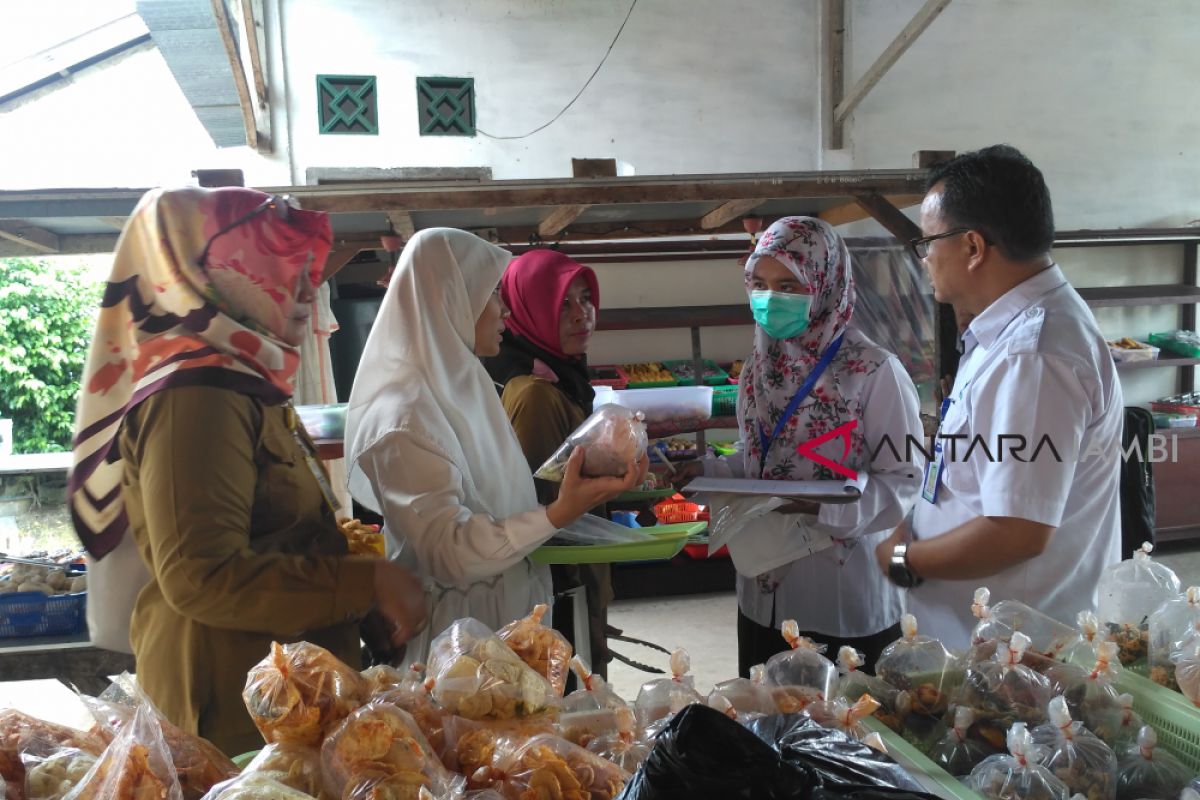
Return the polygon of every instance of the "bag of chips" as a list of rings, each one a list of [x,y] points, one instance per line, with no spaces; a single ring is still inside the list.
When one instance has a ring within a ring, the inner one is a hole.
[[[488,781],[490,786],[509,798],[557,798],[576,797],[594,800],[612,800],[620,794],[631,775],[620,767],[584,749],[553,735],[541,734],[523,741],[510,738],[501,740],[493,752],[492,763],[472,776],[474,782]],[[485,769],[487,773],[486,780],[481,774]]]
[[[1149,642],[1149,618],[1164,602],[1179,595],[1181,591],[1180,580],[1172,570],[1149,558],[1154,546],[1147,542],[1128,560],[1106,567],[1102,573],[1099,583],[1098,617],[1102,625],[1106,627],[1110,638],[1119,643],[1121,663],[1126,666],[1146,660]]]
[[[1030,640],[1019,631],[1014,633],[1008,646],[997,650],[994,657],[968,666],[962,684],[954,694],[953,706],[971,708],[975,719],[972,733],[981,737],[989,745],[998,748],[1007,740],[1006,732],[1017,722],[1037,725],[1046,721],[1046,710],[1053,693],[1049,679],[1023,663]]]
[[[549,681],[558,695],[562,696],[565,690],[573,649],[571,643],[559,632],[542,624],[542,619],[549,607],[544,604],[538,604],[527,617],[510,623],[497,631],[497,635],[531,668]]]
[[[580,472],[586,477],[624,476],[631,465],[638,462],[646,455],[648,440],[643,414],[615,404],[606,404],[599,407],[582,423],[535,473],[535,477],[551,481],[563,481],[567,460],[576,447],[584,447],[585,459]]]
[[[317,796],[299,790],[288,784],[281,782],[269,773],[244,773],[237,777],[214,786],[210,792],[204,796],[203,800],[312,800]]]
[[[643,684],[634,705],[635,715],[639,726],[646,731],[646,737],[651,738],[669,722],[670,718],[688,705],[694,703],[704,704],[705,700],[695,689],[693,676],[686,674],[690,669],[690,657],[684,649],[676,649],[670,658],[671,677],[653,680]]]
[[[105,738],[68,727],[44,721],[15,709],[0,709],[0,778],[8,785],[8,796],[14,800],[22,800],[26,779],[26,770],[22,760],[22,753],[45,756],[59,750],[77,750],[92,756],[98,756],[103,753],[111,737]]]
[[[67,794],[65,800],[141,800],[148,797],[157,800],[184,800],[168,748],[164,740],[159,715],[149,704],[142,704],[135,710],[132,720],[126,724],[83,779]]]
[[[242,772],[243,777],[258,775],[308,796],[319,797],[324,790],[320,753],[317,749],[303,745],[283,743],[272,743],[265,746],[245,767]]]
[[[1168,599],[1150,616],[1149,623],[1150,650],[1149,654],[1150,678],[1161,685],[1178,690],[1175,674],[1173,656],[1189,638],[1200,637],[1200,586],[1192,586],[1182,595]]]
[[[783,713],[799,713],[812,703],[834,697],[837,681],[837,670],[831,661],[822,655],[826,647],[799,635],[798,625],[795,620],[784,620],[781,632],[791,649],[771,656],[765,664],[765,680],[779,711]]]
[[[33,751],[22,752],[21,757],[25,770],[25,789],[24,800],[61,800],[80,784],[97,762],[99,756],[74,748],[57,749],[45,754],[36,754],[39,749],[35,747]],[[0,792],[0,797],[6,796]]]
[[[1049,723],[1035,728],[1031,733],[1035,745],[1043,747],[1048,754],[1042,764],[1064,783],[1072,793],[1079,793],[1092,800],[1116,800],[1117,760],[1113,750],[1079,722],[1073,720],[1064,697],[1053,698],[1048,707]]]
[[[968,786],[990,800],[1067,800],[1069,793],[1067,786],[1040,763],[1045,752],[1033,743],[1031,735],[1024,723],[1015,723],[1007,734],[1008,754],[990,756],[973,769],[967,781]]]
[[[1095,665],[1090,669],[1074,664],[1055,664],[1044,672],[1050,680],[1054,693],[1063,696],[1073,717],[1080,720],[1094,733],[1111,719],[1114,712],[1120,708],[1119,694],[1114,686],[1122,670],[1118,657],[1118,647],[1115,642],[1102,641],[1095,646]]]
[[[1137,800],[1141,798],[1173,798],[1179,796],[1193,775],[1176,757],[1157,747],[1157,734],[1151,726],[1145,726],[1139,731],[1137,742],[1125,750],[1118,759],[1117,800]]]
[[[952,776],[964,780],[978,764],[988,757],[1000,753],[997,749],[986,744],[978,738],[969,737],[969,732],[974,722],[974,715],[970,708],[960,707],[953,711],[953,724],[934,746],[930,753],[930,758]]]

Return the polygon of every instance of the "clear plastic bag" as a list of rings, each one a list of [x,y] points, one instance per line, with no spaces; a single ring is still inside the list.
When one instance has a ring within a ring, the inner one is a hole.
[[[1142,798],[1177,798],[1193,776],[1189,770],[1175,757],[1157,746],[1157,735],[1151,726],[1145,726],[1139,731],[1137,742],[1126,749],[1118,759],[1117,800],[1138,800]]]
[[[989,756],[999,754],[998,750],[969,735],[970,729],[974,723],[974,715],[970,708],[960,707],[954,710],[952,725],[930,751],[930,757],[937,765],[956,778],[963,780],[970,775],[971,771]]]
[[[692,703],[704,704],[705,700],[694,688],[694,678],[686,673],[690,670],[690,657],[684,649],[676,649],[669,658],[672,677],[653,680],[643,684],[634,705],[635,715],[640,727],[647,731],[647,736],[652,738],[674,715]]]
[[[1016,723],[1040,724],[1046,721],[1046,710],[1053,693],[1049,679],[1023,663],[1029,641],[1024,634],[1015,631],[1008,646],[997,650],[993,658],[967,666],[962,686],[954,693],[953,706],[971,708],[975,718],[972,734],[981,737],[984,742],[996,748],[1008,740],[1005,733]]]
[[[407,688],[423,684],[425,665],[419,662],[411,665],[406,669],[402,670],[386,664],[375,665],[363,671],[362,675],[367,684],[368,697],[402,687]]]
[[[1072,715],[1094,732],[1112,718],[1114,711],[1120,709],[1119,694],[1114,686],[1122,670],[1118,657],[1118,647],[1115,642],[1103,641],[1095,646],[1095,665],[1090,669],[1074,664],[1055,664],[1046,671],[1046,676],[1050,679],[1053,691],[1064,698]]]
[[[765,685],[765,665],[757,665],[751,669],[751,679],[737,678],[717,684],[707,697],[707,705],[740,722],[766,715],[777,713],[778,709],[770,692]]]
[[[614,713],[617,725],[615,732],[593,739],[585,748],[609,761],[629,773],[634,773],[649,753],[650,745],[638,738],[638,730],[633,712],[629,709],[620,709]]]
[[[1137,735],[1144,723],[1140,716],[1133,709],[1133,698],[1130,693],[1117,695],[1115,707],[1098,715],[1088,724],[1096,735],[1111,746],[1115,752],[1120,752],[1131,744],[1136,743]]]
[[[297,789],[279,780],[270,773],[246,773],[215,786],[204,796],[203,800],[314,800],[317,796]]]
[[[1107,629],[1109,637],[1119,644],[1121,663],[1126,666],[1145,661],[1149,644],[1149,617],[1165,602],[1181,593],[1181,584],[1175,573],[1164,565],[1153,561],[1150,556],[1154,546],[1147,542],[1129,559],[1105,568],[1099,582],[1098,618]]]
[[[63,800],[75,787],[81,783],[97,762],[98,756],[75,748],[57,749],[45,755],[37,755],[32,752],[23,752],[21,757],[25,770],[25,800]],[[6,796],[0,792],[0,797]]]
[[[324,787],[320,753],[318,749],[302,745],[279,743],[273,743],[265,746],[242,771],[242,776],[259,775],[286,786],[295,791],[314,797],[321,797]]]
[[[831,661],[822,655],[826,647],[799,635],[798,624],[793,620],[785,620],[782,625],[781,634],[792,649],[773,655],[765,664],[765,683],[769,687],[778,710],[783,713],[799,713],[812,703],[826,700],[834,696],[838,676],[836,668]]]
[[[917,740],[927,742],[939,734],[941,722],[949,708],[950,696],[962,679],[962,667],[960,661],[938,640],[918,633],[917,621],[913,615],[905,614],[901,621],[902,637],[883,649],[876,666],[876,674],[888,684],[901,692],[896,701],[897,715],[904,727]]]
[[[437,753],[441,755],[445,750],[444,714],[434,701],[427,687],[423,684],[405,684],[375,695],[371,701],[394,706],[410,714],[423,734]]]
[[[528,616],[510,623],[496,633],[527,665],[547,680],[560,697],[564,693],[573,653],[572,644],[560,633],[540,622],[549,608],[546,604],[538,604]]]
[[[968,786],[990,800],[1067,800],[1069,793],[1067,786],[1040,763],[1045,754],[1042,749],[1033,744],[1031,735],[1023,723],[1015,723],[1007,735],[1008,755],[992,755],[978,765],[971,773],[967,781]]]
[[[566,527],[559,529],[547,543],[551,545],[586,545],[619,544],[647,541],[653,539],[653,535],[645,530],[625,526],[591,514],[585,514]]]
[[[972,611],[979,620],[972,634],[972,644],[977,645],[991,641],[1008,643],[1013,633],[1019,630],[1031,640],[1030,652],[1052,660],[1070,660],[1078,655],[1089,659],[1091,652],[1089,644],[1084,641],[1080,631],[1062,623],[1019,601],[1005,600],[989,607],[990,592],[985,586],[976,590]]]
[[[573,656],[568,664],[575,674],[580,688],[565,697],[562,706],[563,713],[609,709],[614,710],[627,707],[627,703],[614,692],[604,678],[591,672],[578,656]]]
[[[443,765],[411,716],[395,706],[380,702],[373,702],[355,711],[330,733],[321,748],[321,759],[326,789],[336,797],[346,797],[348,786],[368,777],[380,779],[396,786],[408,786],[414,795],[421,786],[438,796],[464,787],[465,781],[449,772]]]
[[[0,710],[0,777],[8,786],[8,795],[15,800],[22,800],[26,779],[25,767],[22,761],[22,754],[48,755],[59,749],[76,749],[97,757],[105,750],[109,740],[91,733],[45,721],[11,708]]]
[[[1198,708],[1200,708],[1200,637],[1188,640],[1180,651],[1175,654],[1175,674],[1180,692]]]
[[[1116,800],[1117,760],[1112,748],[1078,722],[1073,720],[1065,699],[1061,696],[1053,699],[1048,706],[1049,723],[1035,728],[1031,733],[1034,743],[1046,749],[1048,754],[1042,764],[1066,784],[1070,792],[1084,795],[1089,800]]]
[[[837,667],[840,675],[835,693],[839,697],[852,700],[868,693],[880,703],[880,708],[874,713],[874,717],[894,731],[900,732],[903,726],[896,709],[899,690],[877,676],[867,674],[861,669],[865,662],[863,655],[852,647],[842,646],[838,650]]]
[[[282,645],[273,641],[269,656],[249,670],[243,697],[251,717],[267,742],[286,742],[316,746],[334,726],[368,699],[370,687],[362,675],[342,662],[327,650],[307,642]]]
[[[576,797],[594,800],[612,800],[620,794],[631,775],[620,767],[555,735],[541,734],[521,742],[511,738],[502,740],[495,749],[488,776],[491,786],[513,800],[521,798],[541,798]],[[477,772],[474,780],[481,779]]]
[[[566,464],[575,447],[585,448],[585,458],[580,473],[586,477],[624,476],[632,463],[640,461],[646,453],[648,441],[643,414],[614,404],[607,404],[599,407],[583,422],[535,473],[535,477],[552,481],[562,481]]]
[[[65,800],[142,800],[147,797],[156,800],[184,800],[157,713],[149,705],[143,704],[137,708],[131,721],[126,724],[88,773],[67,795]]]
[[[1178,689],[1175,673],[1173,655],[1180,650],[1184,642],[1193,637],[1200,637],[1200,586],[1192,586],[1182,595],[1167,600],[1150,616],[1149,623],[1150,650],[1149,655],[1150,679],[1171,689]]]
[[[562,699],[547,680],[528,666],[500,638],[480,621],[466,617],[455,622],[432,642],[428,664],[434,699],[446,712],[474,720],[491,719],[509,719],[531,715],[562,706]]]
[[[832,700],[821,701],[811,704],[803,712],[823,727],[843,732],[856,739],[862,740],[870,732],[863,723],[863,720],[875,714],[881,704],[869,694],[865,694],[853,703],[844,698],[839,697]]]

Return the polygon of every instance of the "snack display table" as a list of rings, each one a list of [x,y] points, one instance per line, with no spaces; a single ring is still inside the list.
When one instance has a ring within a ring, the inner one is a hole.
[[[93,647],[86,632],[71,636],[56,636],[0,639],[0,682],[45,679],[57,679],[69,687],[74,686],[86,693],[95,695],[100,693],[110,684],[106,676],[135,671],[135,658],[131,655]]]

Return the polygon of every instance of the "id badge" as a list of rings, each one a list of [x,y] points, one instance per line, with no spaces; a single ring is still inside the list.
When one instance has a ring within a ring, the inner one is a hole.
[[[941,442],[936,442],[933,457],[926,465],[923,484],[922,495],[923,499],[930,503],[936,503],[939,488],[941,481],[944,466]]]

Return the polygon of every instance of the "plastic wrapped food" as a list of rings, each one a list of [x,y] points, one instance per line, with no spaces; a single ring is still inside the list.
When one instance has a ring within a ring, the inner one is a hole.
[[[757,665],[751,669],[751,679],[737,678],[717,684],[707,697],[707,705],[739,721],[777,713],[778,709],[770,692],[765,685],[765,665]]]
[[[282,645],[273,641],[269,656],[249,671],[243,697],[251,717],[267,742],[287,742],[317,746],[333,727],[367,699],[370,688],[362,675],[339,660],[325,649],[307,642]]]
[[[580,473],[587,477],[624,476],[632,463],[639,462],[646,453],[648,440],[642,413],[614,404],[607,404],[599,407],[583,422],[536,472],[535,477],[552,481],[561,481],[565,474],[565,466],[575,447],[583,447],[586,453]]]
[[[424,685],[424,677],[425,665],[418,662],[403,670],[384,664],[373,666],[363,671],[362,675],[367,684],[367,689],[370,696],[389,691],[396,688],[411,688]]]
[[[1044,755],[1043,750],[1034,744],[1030,733],[1023,723],[1016,723],[1007,734],[1008,755],[996,755],[988,757],[973,770],[966,784],[989,800],[1067,800],[1070,794],[1067,786],[1040,763]]]
[[[827,728],[840,731],[861,740],[870,732],[861,721],[875,714],[881,704],[869,694],[865,694],[852,704],[844,698],[839,697],[832,700],[819,701],[808,706],[804,712],[820,725]]]
[[[902,637],[883,649],[876,666],[876,674],[887,683],[903,693],[896,701],[897,713],[905,728],[918,740],[928,741],[939,732],[939,724],[947,712],[951,693],[962,678],[962,668],[958,659],[938,640],[918,633],[917,621],[913,615],[905,614],[901,620]]]
[[[466,618],[457,621],[432,641],[430,652],[428,675],[433,679],[432,693],[435,700],[447,712],[469,719],[509,719],[520,716],[528,716],[561,706],[562,699],[546,679],[528,666],[484,624],[472,618]]]
[[[546,604],[538,604],[527,617],[514,621],[497,631],[497,635],[529,666],[536,672],[546,678],[559,696],[564,693],[573,653],[572,644],[560,633],[540,622],[549,608]]]
[[[330,733],[322,746],[321,758],[326,788],[334,796],[345,797],[349,786],[365,778],[379,778],[389,786],[390,796],[416,799],[422,786],[438,797],[463,786],[466,782],[452,775],[443,765],[411,716],[394,706],[379,702],[373,702],[355,711]],[[407,787],[406,793],[400,792],[400,787]]]
[[[1083,795],[1088,800],[1116,800],[1117,760],[1112,749],[1079,722],[1073,720],[1064,697],[1053,698],[1048,707],[1049,723],[1034,729],[1031,733],[1034,743],[1044,748],[1048,754],[1043,762],[1044,766],[1067,785],[1070,792]]]
[[[1094,732],[1112,717],[1113,711],[1120,708],[1119,694],[1114,686],[1122,669],[1118,657],[1118,647],[1115,642],[1103,641],[1097,644],[1095,650],[1096,664],[1090,669],[1073,664],[1055,664],[1044,673],[1050,680],[1054,692],[1064,697],[1073,717],[1080,720]],[[1112,741],[1106,739],[1111,746]]]
[[[476,771],[472,781],[485,781],[511,800],[537,800],[553,798],[564,800],[611,800],[620,794],[631,775],[620,767],[555,735],[541,734],[522,742],[512,737],[501,738],[493,751],[491,764]]]
[[[203,800],[313,800],[316,796],[297,789],[290,785],[282,782],[268,773],[246,773],[235,778],[217,785],[204,796]]]
[[[131,721],[126,724],[88,773],[67,796],[67,800],[184,800],[163,734],[158,714],[148,705],[144,704],[137,708]]]
[[[1053,693],[1049,679],[1022,663],[1029,640],[1023,633],[1015,632],[1008,646],[997,651],[992,659],[968,666],[962,684],[955,693],[953,700],[954,707],[966,707],[972,710],[976,720],[971,734],[979,736],[987,743],[998,748],[1006,741],[1006,733],[1014,723],[1040,724],[1046,721],[1046,710]]]
[[[425,685],[421,684],[405,684],[380,693],[373,697],[372,701],[394,706],[410,714],[436,753],[440,754],[444,752],[445,745],[444,726],[444,715],[441,709],[437,706]]]
[[[831,661],[822,655],[825,647],[799,635],[798,626],[794,620],[784,620],[781,632],[791,649],[774,655],[765,664],[765,681],[771,692],[778,710],[783,713],[797,713],[803,711],[809,704],[833,697],[837,681],[837,670]]]
[[[303,745],[281,743],[267,744],[242,771],[243,776],[259,774],[299,792],[316,797],[325,797],[320,754],[317,749]]]
[[[670,657],[670,666],[672,677],[649,681],[642,686],[634,705],[636,718],[640,726],[647,731],[647,736],[652,736],[674,715],[690,704],[697,703],[703,704],[705,700],[695,689],[693,676],[686,674],[690,669],[690,657],[684,649],[676,649]]]
[[[617,727],[615,732],[593,739],[585,748],[630,773],[634,773],[649,753],[650,746],[638,738],[636,722],[632,710],[625,708],[615,712]]]
[[[1143,661],[1147,655],[1149,635],[1149,618],[1164,602],[1179,595],[1181,591],[1180,581],[1174,572],[1164,565],[1153,561],[1150,556],[1154,546],[1147,542],[1130,559],[1105,568],[1099,582],[1098,616],[1102,625],[1106,626],[1109,637],[1119,644],[1121,663],[1126,666]]]
[[[73,749],[98,757],[106,748],[107,741],[91,733],[44,721],[14,709],[0,709],[0,778],[7,783],[9,800],[22,800],[26,778],[26,773],[21,754],[47,756],[58,750]]]
[[[81,783],[97,762],[98,756],[73,748],[68,748],[55,751],[45,756],[22,753],[22,759],[25,769],[25,800],[63,800],[75,787]]]
[[[1179,687],[1180,692],[1193,703],[1196,707],[1200,708],[1200,638],[1189,640],[1184,649],[1176,654],[1175,663],[1175,674]]]
[[[1031,640],[1030,652],[1048,659],[1070,660],[1080,654],[1085,658],[1090,658],[1090,644],[1084,641],[1080,631],[1062,623],[1019,601],[1005,600],[989,607],[990,592],[985,586],[976,590],[972,611],[979,620],[972,634],[972,644],[977,645],[988,641],[1009,642],[1013,633],[1019,630]]]
[[[954,710],[952,725],[930,751],[930,758],[940,767],[953,776],[962,780],[969,776],[972,770],[990,756],[999,754],[998,750],[978,739],[969,737],[970,729],[974,723],[974,714],[969,708],[959,707]]]
[[[1138,800],[1142,798],[1177,798],[1193,776],[1189,770],[1175,757],[1157,746],[1157,735],[1151,726],[1145,726],[1139,731],[1137,742],[1125,750],[1118,760],[1117,800]]]
[[[841,646],[837,658],[837,668],[840,675],[835,693],[839,697],[852,700],[868,693],[880,703],[880,708],[874,713],[874,717],[898,733],[902,728],[902,722],[896,711],[898,690],[877,676],[870,675],[862,671],[865,661],[863,655],[852,647]]]
[[[1149,654],[1150,678],[1161,685],[1178,690],[1175,674],[1173,655],[1180,650],[1184,642],[1194,637],[1200,638],[1200,586],[1192,586],[1182,595],[1168,599],[1150,616],[1149,623],[1150,650]]]
[[[1089,726],[1097,736],[1107,743],[1118,753],[1136,741],[1137,735],[1144,723],[1140,716],[1133,709],[1133,696],[1127,693],[1116,696],[1116,707],[1098,715]]]
[[[614,692],[602,676],[592,673],[578,656],[573,656],[569,664],[571,669],[575,674],[580,688],[564,698],[562,709],[564,713],[605,709],[616,709],[627,707],[627,703]]]

